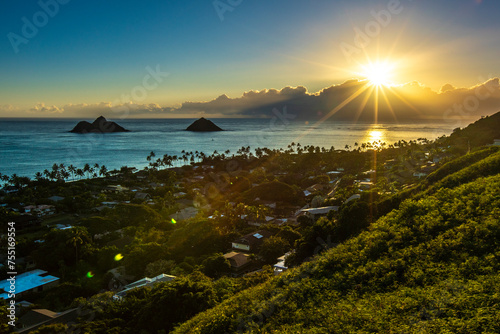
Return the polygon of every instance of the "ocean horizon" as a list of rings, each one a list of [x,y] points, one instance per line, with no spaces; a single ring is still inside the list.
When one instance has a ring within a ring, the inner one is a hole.
[[[389,145],[401,140],[414,140],[421,138],[432,140],[443,135],[449,135],[458,124],[434,123],[386,123],[376,124],[340,121],[329,121],[319,124],[274,117],[276,118],[213,118],[214,122],[226,131],[201,133],[184,131],[195,120],[191,118],[133,119],[113,120],[132,132],[122,133],[92,134],[77,134],[68,132],[82,119],[5,119],[0,119],[0,174],[5,175],[15,175],[33,178],[36,173],[51,168],[54,163],[69,165],[82,168],[86,163],[104,165],[110,170],[126,166],[142,169],[149,164],[146,158],[152,150],[158,157],[166,154],[182,156],[182,151],[193,152],[198,151],[209,155],[216,151],[220,153],[230,150],[232,154],[242,147],[250,147],[252,151],[257,147],[273,149],[285,148],[293,142],[308,145],[340,149],[358,144],[376,141],[384,142]]]

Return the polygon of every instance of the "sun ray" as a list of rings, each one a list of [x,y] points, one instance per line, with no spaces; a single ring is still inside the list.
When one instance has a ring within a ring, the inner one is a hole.
[[[298,142],[312,131],[319,125],[321,124],[340,110],[349,103],[356,98],[361,94],[367,89],[369,88],[369,84],[364,84],[363,86],[337,106],[324,116],[306,131],[306,132],[295,139],[294,142]]]
[[[374,123],[375,125],[378,124],[378,120],[379,104],[379,92],[383,89],[378,89],[378,86],[375,92],[375,98],[374,115]]]
[[[374,89],[376,89],[376,87],[372,85],[370,85],[370,91],[366,94],[357,111],[354,120],[354,122],[357,123],[362,112],[368,102],[368,101],[372,94]]]
[[[413,106],[403,97],[393,89],[389,87],[388,88],[389,90],[404,103],[420,115],[422,115],[422,114],[418,109]]]
[[[398,122],[397,117],[387,96],[384,90],[381,90],[381,93],[391,113],[394,118],[395,121]]]

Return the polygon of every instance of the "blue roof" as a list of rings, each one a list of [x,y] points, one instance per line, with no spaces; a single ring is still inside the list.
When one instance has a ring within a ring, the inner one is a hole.
[[[16,275],[15,288],[15,293],[18,294],[49,283],[59,280],[57,277],[49,275],[43,270],[38,269]],[[6,280],[2,280],[0,283],[0,298],[7,299],[9,294],[10,286],[10,281]]]

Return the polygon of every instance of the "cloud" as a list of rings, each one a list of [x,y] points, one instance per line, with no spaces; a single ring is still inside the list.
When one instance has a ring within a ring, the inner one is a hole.
[[[0,105],[0,114],[15,114],[21,111],[21,109],[20,108],[9,104],[4,104],[6,105]]]
[[[82,117],[91,119],[103,115],[109,118],[126,118],[130,116],[150,115],[155,114],[162,115],[165,113],[171,112],[174,108],[166,107],[161,107],[157,104],[138,104],[131,102],[115,105],[110,102],[99,102],[101,103],[89,104],[85,103],[77,104],[67,104],[61,107],[54,106],[48,107],[43,103],[39,103],[29,110],[32,113],[46,114],[49,113],[56,113],[63,114],[64,117]]]
[[[50,106],[47,106],[43,103],[37,103],[33,108],[29,109],[29,112],[34,113],[48,114],[61,113],[65,110],[61,109],[54,105]]]
[[[54,106],[47,106],[43,103],[39,103],[28,111],[32,114],[55,115],[91,119],[102,115],[110,119],[134,117],[197,117],[201,116],[212,117],[274,117],[273,110],[287,108],[288,113],[296,118],[311,121],[319,120],[327,116],[332,119],[345,121],[388,122],[395,121],[399,122],[426,121],[445,121],[456,118],[475,118],[500,110],[500,78],[492,78],[485,82],[469,88],[457,88],[450,84],[444,85],[439,92],[434,91],[418,82],[411,82],[401,85],[383,88],[376,95],[376,89],[365,80],[352,79],[340,84],[327,87],[317,92],[311,93],[303,86],[294,87],[288,86],[279,90],[275,89],[254,90],[245,92],[239,97],[232,98],[225,94],[211,100],[202,102],[186,102],[176,107],[165,107],[154,103],[142,104],[131,102],[114,105],[110,102],[102,102],[94,104],[68,104],[60,107]],[[16,107],[2,106],[0,110],[13,111]]]
[[[181,107],[175,110],[176,113],[187,113],[200,112],[208,114],[216,113],[228,116],[235,116],[243,114],[248,110],[254,108],[256,109],[263,106],[277,104],[291,99],[300,98],[308,94],[306,88],[302,86],[297,87],[286,87],[280,90],[272,89],[268,89],[257,91],[251,91],[245,92],[240,98],[230,98],[224,94],[208,102],[184,102]]]
[[[456,89],[457,88],[450,84],[446,84],[441,88],[440,93],[443,93],[447,91],[452,91]]]

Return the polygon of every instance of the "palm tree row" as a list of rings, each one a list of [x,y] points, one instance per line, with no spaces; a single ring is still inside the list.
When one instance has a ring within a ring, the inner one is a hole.
[[[100,166],[97,162],[92,167],[89,163],[85,164],[83,168],[78,168],[73,165],[66,166],[62,163],[60,164],[54,164],[50,170],[46,169],[42,172],[38,172],[34,175],[36,180],[48,179],[54,181],[65,181],[70,179],[73,181],[78,177],[79,180],[86,176],[87,179],[92,178],[102,177],[108,175],[108,168],[104,165]]]

